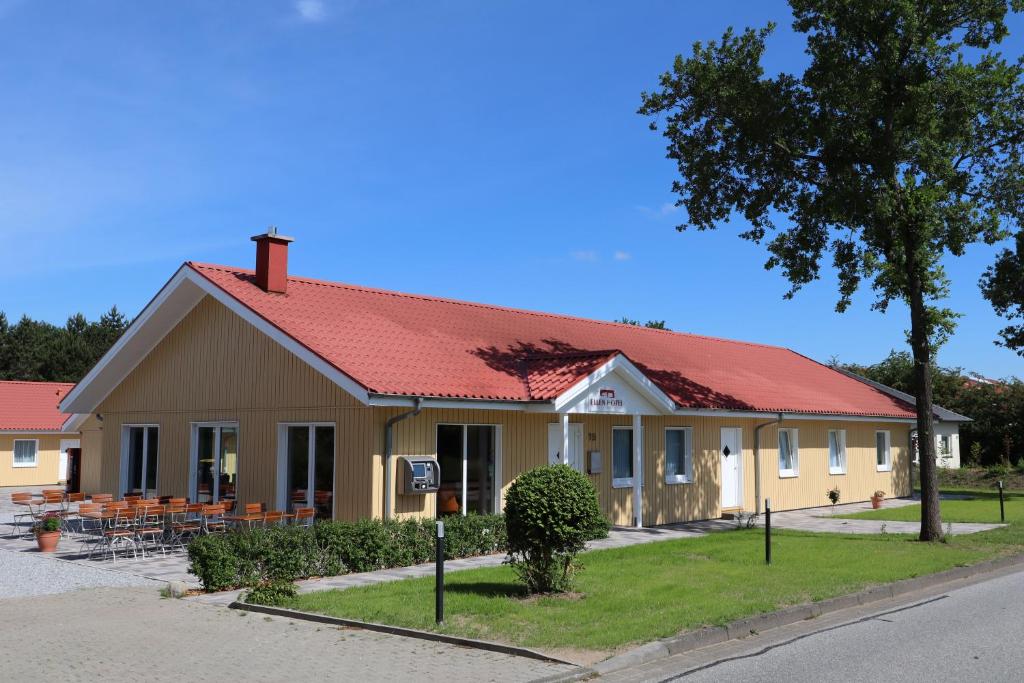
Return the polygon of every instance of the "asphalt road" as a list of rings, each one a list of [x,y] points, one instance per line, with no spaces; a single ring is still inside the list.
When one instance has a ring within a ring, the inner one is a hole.
[[[891,604],[831,619],[822,618],[773,633],[673,657],[641,667],[608,675],[601,680],[630,681],[678,681],[688,683],[707,681],[784,681],[788,682],[841,680],[928,681],[1024,681],[1024,572],[1016,572],[976,584],[917,598],[908,604]]]

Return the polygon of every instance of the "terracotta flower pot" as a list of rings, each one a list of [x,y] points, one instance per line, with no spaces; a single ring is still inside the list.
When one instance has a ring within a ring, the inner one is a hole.
[[[871,498],[872,509],[880,509],[883,499],[876,497]]]
[[[47,553],[51,553],[56,551],[61,534],[60,531],[55,531],[51,532],[41,532],[36,534],[37,544],[40,552]]]

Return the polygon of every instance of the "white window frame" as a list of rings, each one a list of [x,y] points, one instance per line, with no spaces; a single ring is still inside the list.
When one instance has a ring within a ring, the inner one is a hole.
[[[891,432],[888,430],[878,430],[875,432],[876,438],[875,442],[876,450],[876,471],[883,472],[888,472],[892,470],[891,439]],[[885,441],[884,464],[878,464],[877,444],[878,434],[885,434]]]
[[[939,434],[937,437],[937,445],[936,449],[937,453],[937,458],[942,459],[948,459],[953,457],[953,440],[951,435],[947,434]],[[943,446],[944,440],[947,445],[946,449]]]
[[[233,427],[236,431],[238,466],[239,471],[236,475],[241,483],[241,455],[243,451],[241,430],[239,421],[225,421],[191,422],[189,468],[188,475],[190,500],[194,502],[198,499],[198,483],[197,479],[198,461],[198,434],[200,427],[219,428],[216,434],[214,445],[215,458],[220,459],[221,441],[221,429]],[[221,501],[219,476],[214,476],[212,496],[213,504]]]
[[[503,485],[502,460],[502,425],[493,423],[438,422],[434,426],[434,455],[437,459],[438,451],[438,432],[440,426],[457,426],[462,428],[462,469],[461,490],[463,503],[461,507],[461,515],[465,517],[468,513],[465,503],[466,492],[468,485],[468,427],[492,427],[495,431],[495,452],[494,457],[495,479],[493,497],[493,503],[495,514],[500,514],[503,509],[502,505]]]
[[[779,444],[779,455],[778,459],[779,473],[779,478],[797,478],[799,474],[799,430],[796,428],[781,428],[778,430],[779,434],[785,433],[788,434],[792,456],[792,467],[787,469],[782,468],[781,447],[781,440]]]
[[[846,429],[833,429],[828,431],[829,469],[829,475],[843,475],[847,474],[847,460]],[[838,435],[836,441],[839,451],[837,454],[840,467],[833,467],[831,455],[832,441],[831,435],[834,433]]]
[[[330,427],[334,430],[333,449],[332,457],[334,464],[334,475],[332,479],[332,505],[331,520],[335,517],[337,469],[338,429],[335,422],[282,422],[277,424],[277,476],[276,497],[278,510],[288,510],[288,488],[287,484],[288,462],[288,429],[294,427],[305,427],[310,431],[309,436],[307,470],[307,506],[312,507],[316,504],[309,500],[310,493],[314,491],[315,467],[315,435],[313,431],[318,427]]]
[[[39,456],[39,439],[14,439],[12,445],[12,467],[17,468],[35,468],[38,466]],[[16,459],[16,444],[20,442],[34,443],[33,458],[32,462],[23,462],[19,463]]]
[[[666,472],[665,479],[665,483],[670,485],[679,484],[688,484],[693,482],[693,427],[666,427],[664,440],[665,456],[665,466]],[[668,431],[679,431],[684,433],[684,441],[683,464],[684,474],[680,475],[670,475],[667,473],[668,451]]]
[[[634,483],[635,471],[632,476],[627,478],[614,478],[615,466],[615,440],[614,435],[616,430],[623,430],[632,433],[633,429],[632,426],[613,426],[612,431],[611,458],[611,464],[612,484],[613,488],[632,488]],[[634,469],[633,464],[634,457],[635,441],[633,441],[633,446],[628,453],[630,469]],[[632,439],[638,438],[636,434],[633,434]]]
[[[119,482],[119,496],[123,496],[127,492],[128,462],[130,447],[130,432],[131,428],[157,429],[157,459],[158,465],[156,475],[156,490],[159,491],[159,461],[160,439],[160,425],[152,423],[134,423],[132,424],[122,424],[121,431]],[[144,431],[143,440],[142,489],[145,493],[145,481],[148,465],[148,438]]]

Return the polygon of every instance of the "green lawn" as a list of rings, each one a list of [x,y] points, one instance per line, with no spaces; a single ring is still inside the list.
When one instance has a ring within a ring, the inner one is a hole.
[[[958,537],[945,544],[921,544],[907,536],[889,535],[863,536],[776,532],[772,567],[763,565],[763,530],[740,530],[699,537],[582,554],[583,571],[577,577],[575,596],[524,598],[509,566],[453,572],[447,576],[447,623],[436,631],[548,649],[573,648],[604,651],[668,636],[703,625],[714,625],[792,605],[849,593],[865,587],[969,564],[1012,551],[1009,539]],[[400,581],[360,588],[303,594],[290,603],[294,608],[350,618],[433,630],[433,578]]]
[[[998,493],[990,490],[950,489],[943,488],[942,493],[972,496],[971,500],[940,500],[941,515],[943,522],[967,522],[1000,523],[999,499]],[[977,537],[978,542],[994,542],[1001,538],[1005,542],[1024,543],[1024,491],[1004,492],[1006,522],[1010,524],[1010,528],[986,533]],[[887,508],[843,515],[844,518],[901,521],[920,521],[920,504],[901,507]],[[970,537],[964,536],[965,542]]]

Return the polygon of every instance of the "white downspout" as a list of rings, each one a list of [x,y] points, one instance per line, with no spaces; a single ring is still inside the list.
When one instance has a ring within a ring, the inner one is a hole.
[[[643,466],[643,446],[642,419],[640,414],[633,414],[633,507],[635,528],[643,528],[643,503],[642,498]]]

